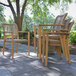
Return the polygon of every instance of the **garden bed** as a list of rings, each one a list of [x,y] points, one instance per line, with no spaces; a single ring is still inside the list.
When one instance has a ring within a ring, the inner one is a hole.
[[[69,49],[71,54],[76,55],[76,44],[69,44],[70,49],[69,47]]]

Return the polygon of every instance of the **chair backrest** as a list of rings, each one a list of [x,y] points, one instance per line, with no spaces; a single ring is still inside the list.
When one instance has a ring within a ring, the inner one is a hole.
[[[68,31],[70,32],[72,27],[74,23],[74,20],[72,23],[71,21],[68,25]]]
[[[56,18],[54,22],[54,24],[64,24],[65,19],[68,13],[66,13],[62,15],[58,15]],[[58,26],[56,26],[52,28],[56,29],[60,29],[60,27]]]
[[[16,35],[18,34],[18,29],[17,24],[13,23],[13,24],[2,23],[3,31],[5,35],[9,35],[7,34],[11,35],[11,33],[6,34],[6,32],[13,32],[15,36]]]
[[[71,18],[67,19],[64,21],[64,24],[63,29],[68,29],[68,26],[71,20]]]

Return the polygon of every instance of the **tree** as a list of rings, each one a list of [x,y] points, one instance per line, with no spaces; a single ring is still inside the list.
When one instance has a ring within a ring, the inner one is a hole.
[[[39,7],[39,3],[41,2],[46,3],[47,1],[48,4],[46,5],[51,5],[55,2],[61,1],[59,0],[22,0],[24,1],[22,7],[20,7],[20,0],[7,0],[8,4],[9,5],[2,3],[0,0],[0,3],[1,5],[9,7],[11,10],[13,15],[14,21],[18,26],[18,29],[21,30],[22,30],[22,24],[23,20],[24,12],[26,5],[27,4],[31,4],[31,5],[35,7]],[[12,2],[15,2],[16,4],[16,12],[12,4]],[[67,1],[72,1],[70,0],[64,0]],[[35,5],[36,6],[34,6],[34,5]],[[21,8],[23,9],[20,9]],[[41,8],[41,10],[42,10],[42,9]],[[20,12],[20,10],[21,10],[21,11]]]
[[[28,16],[27,12],[25,12],[23,22],[22,30],[25,31],[29,31],[27,30],[33,31],[33,24],[34,26],[33,21],[31,18],[31,17]]]
[[[2,29],[1,22],[5,22],[5,20],[3,10],[4,9],[1,5],[0,8],[0,39],[1,37],[1,33]]]
[[[68,8],[69,5],[69,2],[63,1],[65,0],[59,0],[61,1],[54,4],[56,10],[60,9],[59,10],[61,15],[62,14],[64,13],[68,10],[69,6]]]
[[[6,21],[5,20],[3,12],[3,8],[4,7],[0,6],[0,22]]]
[[[11,0],[7,0],[8,4],[8,5],[1,2],[0,3],[1,5],[9,7],[11,10],[13,15],[14,21],[18,26],[18,29],[21,30],[22,30],[22,24],[23,20],[24,12],[26,6],[27,0],[24,0],[24,1],[21,12],[20,11],[20,0],[12,0],[16,2],[16,12],[12,4],[12,1]]]

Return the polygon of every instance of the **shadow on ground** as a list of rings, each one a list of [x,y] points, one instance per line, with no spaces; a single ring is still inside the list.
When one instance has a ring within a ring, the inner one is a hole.
[[[71,55],[71,62],[73,63],[69,64],[68,63],[65,59],[65,58],[64,56],[62,60],[59,59],[59,58],[56,52],[55,54],[48,57],[48,65],[46,68],[43,63],[42,65],[42,62],[37,56],[34,52],[34,48],[35,47],[31,46],[31,52],[29,57],[28,54],[27,49],[28,49],[27,45],[23,44],[19,44],[19,46],[18,53],[14,52],[14,59],[11,59],[11,44],[9,43],[7,43],[6,46],[8,49],[9,50],[5,51],[5,55],[3,57],[2,51],[0,51],[0,76],[76,76],[76,57],[75,55]],[[16,48],[14,44],[14,50],[15,52],[15,48]],[[1,44],[0,44],[1,46],[3,45]]]

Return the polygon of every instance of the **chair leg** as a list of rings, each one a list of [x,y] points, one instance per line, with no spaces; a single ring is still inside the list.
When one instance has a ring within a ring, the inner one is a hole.
[[[12,60],[14,57],[14,42],[12,40]]]
[[[64,43],[65,45],[64,39],[61,35],[60,37],[61,45],[63,50],[63,54],[65,57],[65,46]]]
[[[39,40],[37,38],[37,56],[39,56],[39,46],[38,42]]]
[[[67,48],[68,44],[67,46],[67,39],[65,34],[64,36],[64,47],[65,51],[66,61],[68,61],[67,49],[68,47]]]
[[[66,61],[68,61],[68,52],[67,49],[68,51],[67,47],[68,49],[67,45],[68,47],[67,43],[67,39],[65,39],[65,47],[66,57]]]
[[[66,61],[68,61],[68,51],[67,53],[68,48],[69,48],[67,44],[68,42],[66,41],[68,41],[66,37],[66,35],[64,35],[64,45],[65,51]]]
[[[4,54],[5,45],[5,41],[4,39],[3,46],[3,56]]]
[[[47,35],[46,42],[46,53],[45,62],[45,66],[47,66],[47,62],[48,56],[48,37]]]
[[[42,59],[42,63],[44,63],[44,59],[45,49],[45,35],[43,35],[43,45],[42,54],[43,52]]]
[[[62,58],[62,56],[61,47],[57,47],[56,49],[58,53],[58,57],[59,55],[61,60]]]
[[[67,43],[66,41],[67,45],[67,51],[68,61],[70,65],[71,63],[70,56],[69,45],[69,38],[67,36]]]
[[[62,56],[61,47],[59,47],[59,51],[60,59],[62,59]]]
[[[39,57],[41,60],[41,38],[39,38]]]
[[[36,54],[36,38],[34,36],[34,51]]]
[[[64,56],[66,56],[66,52],[65,47],[66,46],[65,43],[65,34],[63,37],[63,42],[64,52]]]
[[[41,60],[41,26],[39,26],[39,57]]]
[[[60,56],[59,53],[60,54],[57,46],[56,49],[56,50],[58,54],[58,56]]]
[[[18,51],[18,43],[16,43],[16,54]]]
[[[28,54],[30,57],[30,32],[28,32]]]

